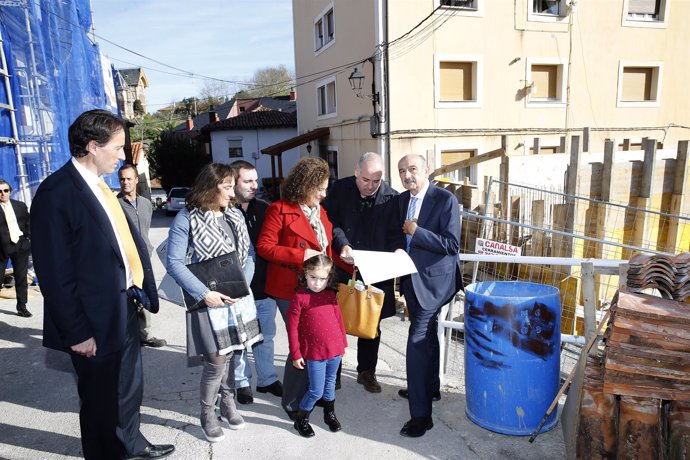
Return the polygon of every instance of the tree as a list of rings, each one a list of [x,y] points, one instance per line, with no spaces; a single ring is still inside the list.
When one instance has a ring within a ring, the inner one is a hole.
[[[262,97],[271,96],[288,95],[291,89],[294,85],[294,75],[289,71],[285,65],[281,65],[277,67],[267,67],[259,69],[255,72],[250,84],[246,89],[239,92],[250,97]]]
[[[215,81],[205,81],[204,86],[200,92],[197,109],[199,113],[205,112],[211,110],[211,107],[217,107],[228,100],[227,98],[230,93],[230,88],[228,83]]]
[[[185,136],[168,129],[162,132],[152,143],[148,158],[152,175],[160,179],[162,187],[167,190],[174,186],[191,186],[195,177],[204,165],[210,162],[210,156],[206,155],[199,143]]]

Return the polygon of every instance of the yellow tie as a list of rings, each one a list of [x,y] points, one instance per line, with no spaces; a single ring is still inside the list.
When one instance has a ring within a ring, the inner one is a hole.
[[[123,210],[113,192],[103,180],[100,180],[98,184],[104,195],[106,203],[114,220],[116,228],[123,246],[131,270],[134,285],[140,288],[143,288],[143,267]]]
[[[3,202],[2,205],[8,227],[11,243],[17,243],[22,233],[19,228],[17,220],[15,215],[12,209],[10,209],[12,203],[8,202]]]

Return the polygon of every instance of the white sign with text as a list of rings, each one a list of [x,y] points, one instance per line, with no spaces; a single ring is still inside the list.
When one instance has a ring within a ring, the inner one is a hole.
[[[488,239],[476,238],[476,248],[475,250],[477,254],[494,255],[519,256],[521,255],[521,247],[512,245],[505,243],[496,242]]]

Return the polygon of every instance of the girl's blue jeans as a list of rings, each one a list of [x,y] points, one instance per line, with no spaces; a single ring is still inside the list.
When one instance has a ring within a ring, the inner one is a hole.
[[[309,386],[299,405],[300,409],[308,412],[312,410],[316,402],[323,397],[324,401],[331,401],[335,400],[335,386],[336,374],[341,361],[342,355],[339,355],[333,358],[325,360],[306,360],[306,365],[309,381]]]

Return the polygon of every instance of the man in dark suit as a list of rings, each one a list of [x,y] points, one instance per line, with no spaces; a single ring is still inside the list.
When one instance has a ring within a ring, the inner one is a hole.
[[[17,314],[22,317],[32,317],[26,306],[28,295],[28,282],[27,277],[28,261],[31,250],[29,213],[25,204],[19,201],[11,200],[12,188],[6,180],[0,178],[0,205],[4,211],[0,213],[0,265],[3,275],[9,259],[12,263],[13,274],[15,282]]]
[[[139,431],[140,417],[139,410],[143,396],[143,380],[138,332],[137,311],[139,303],[154,313],[158,311],[158,300],[153,272],[145,243],[132,223],[126,217],[113,193],[101,178],[114,172],[120,160],[124,160],[125,126],[123,121],[107,111],[91,110],[80,115],[69,128],[69,141],[72,158],[65,165],[45,179],[38,189],[32,204],[33,252],[34,264],[44,298],[44,346],[69,353],[76,372],[80,403],[80,423],[83,452],[86,459],[163,458],[174,451],[173,445],[151,445]]]
[[[399,193],[382,180],[384,169],[383,159],[378,153],[366,152],[360,158],[355,169],[355,175],[338,180],[333,185],[324,202],[329,218],[333,225],[333,246],[345,263],[353,264],[352,250],[382,251],[386,249],[386,233],[393,209],[390,200]],[[357,382],[364,386],[365,390],[375,394],[381,392],[381,387],[375,377],[381,331],[379,326],[377,338],[371,339],[359,338],[357,342]],[[386,293],[380,319],[395,315],[395,300],[393,279],[375,285]],[[352,275],[339,267],[337,271],[340,282],[347,283]]]
[[[398,222],[404,232],[398,244],[406,248],[418,271],[401,279],[401,290],[405,298],[410,318],[410,326],[407,344],[406,365],[408,388],[407,393],[411,418],[403,427],[400,434],[409,437],[419,437],[433,427],[432,416],[432,397],[438,389],[438,378],[439,346],[437,336],[437,318],[442,306],[450,301],[462,285],[458,265],[458,257],[460,237],[460,220],[457,200],[450,192],[430,184],[428,178],[429,171],[425,160],[421,155],[408,154],[399,161],[398,168],[401,180],[406,191],[399,196],[398,208],[399,216]]]

